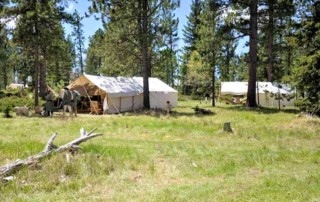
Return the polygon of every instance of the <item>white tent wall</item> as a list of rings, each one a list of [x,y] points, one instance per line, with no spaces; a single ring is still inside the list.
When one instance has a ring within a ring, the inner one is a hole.
[[[279,105],[279,101],[275,99],[275,96],[271,96],[271,94],[269,93],[259,93],[259,97],[257,94],[257,103],[262,106],[265,107],[270,106],[274,107],[278,107]],[[286,98],[282,98],[284,99],[280,100],[280,107],[283,108],[283,106],[294,106],[294,100],[296,99],[291,99],[289,102]],[[258,101],[259,98],[259,103]]]
[[[177,106],[178,95],[178,91],[177,91],[157,78],[149,78],[150,104],[150,108],[153,109],[163,109],[165,110],[167,106],[167,101],[169,101],[172,108]],[[142,86],[143,86],[143,78],[141,77],[134,77],[134,80]]]
[[[139,110],[143,108],[143,95],[141,94],[139,95],[127,97],[108,97],[108,104],[109,110],[108,108],[108,113],[115,113],[132,111]]]
[[[170,103],[170,106],[173,107],[177,106],[177,101],[178,93],[172,92],[150,92],[150,108],[155,109],[166,109],[167,105],[167,101],[171,102]]]

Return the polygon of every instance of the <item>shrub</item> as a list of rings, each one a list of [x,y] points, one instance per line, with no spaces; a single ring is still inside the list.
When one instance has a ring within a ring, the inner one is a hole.
[[[310,113],[312,115],[318,115],[319,117],[320,113],[320,103],[316,104],[312,104],[309,100],[305,98],[303,99],[299,98],[301,99],[298,99],[294,101],[294,105],[300,109],[300,110]]]
[[[11,96],[9,97],[4,97],[1,99],[0,100],[0,112],[1,112],[5,113],[5,117],[10,117],[10,111],[12,111],[14,107],[20,106],[24,106],[31,107],[34,105],[33,99],[31,99],[27,97],[22,98],[15,96]]]

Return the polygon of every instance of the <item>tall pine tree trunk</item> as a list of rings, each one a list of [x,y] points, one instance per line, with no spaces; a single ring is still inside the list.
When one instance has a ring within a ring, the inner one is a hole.
[[[79,60],[80,64],[80,68],[81,76],[84,72],[83,57],[83,55],[82,57],[83,49],[81,41],[79,41],[80,46],[79,49],[79,58],[80,62]]]
[[[34,28],[36,41],[35,42],[35,60],[34,83],[34,91],[35,95],[34,98],[34,102],[35,106],[38,106],[39,104],[39,63],[40,47],[39,43],[40,41],[39,36],[38,19],[38,15],[36,5],[37,5],[37,1],[35,0],[33,1],[33,5],[35,6],[35,9],[34,9],[36,13],[35,17],[35,21]]]
[[[8,84],[7,68],[7,66],[6,61],[3,65],[3,89],[5,89]]]
[[[273,0],[269,0],[268,2],[269,6],[269,10],[268,11],[269,15],[268,30],[268,71],[267,69],[268,75],[268,81],[270,82],[272,81],[273,73],[273,39],[274,31],[273,33],[274,27],[274,22],[273,24],[274,18],[274,2]]]
[[[214,108],[215,104],[215,62],[216,64],[215,57],[215,53],[212,59],[212,65],[211,63],[212,67],[212,72],[211,85],[212,101],[212,103],[211,103]]]
[[[257,106],[256,101],[256,86],[257,56],[257,22],[258,14],[257,10],[258,0],[251,0],[250,5],[250,35],[249,44],[250,48],[249,53],[250,62],[249,73],[248,90],[247,95],[247,106],[250,107],[255,107]]]
[[[227,44],[226,49],[226,72],[225,70],[226,77],[225,77],[228,82],[230,78],[230,68],[231,58],[230,53],[231,55],[230,51],[230,47],[229,44]]]
[[[40,92],[40,96],[44,101],[45,97],[46,85],[46,77],[47,67],[46,60],[45,58],[42,62],[42,64],[40,65],[40,69],[39,71],[40,75],[39,82]],[[46,55],[46,53],[43,54]]]
[[[34,102],[35,106],[38,106],[39,104],[39,46],[38,42],[36,42],[35,47],[35,63],[34,80],[34,91],[35,95],[34,100],[35,98]]]
[[[148,32],[148,0],[142,0],[142,48],[141,46],[142,54],[143,74],[143,80],[144,100],[144,108],[146,109],[150,109],[149,87],[149,78],[151,75],[151,66],[148,64],[150,64],[148,60]]]
[[[170,31],[170,43],[169,41],[170,45],[170,79],[171,87],[174,87],[174,57],[173,42],[173,36],[172,36],[173,34],[171,30]]]

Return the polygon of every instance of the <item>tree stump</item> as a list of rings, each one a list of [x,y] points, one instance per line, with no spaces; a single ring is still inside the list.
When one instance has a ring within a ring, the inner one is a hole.
[[[225,122],[223,127],[223,131],[230,133],[232,133],[233,132],[231,126],[231,122]]]

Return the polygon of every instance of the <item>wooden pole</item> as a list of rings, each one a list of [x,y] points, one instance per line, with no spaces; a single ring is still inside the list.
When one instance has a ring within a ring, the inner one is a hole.
[[[87,91],[82,82],[81,77],[81,75],[79,78],[80,82],[83,87],[88,98],[90,103],[90,106],[94,106],[93,107],[96,113],[97,116],[98,114],[98,112],[96,108],[92,103],[92,101]]]

